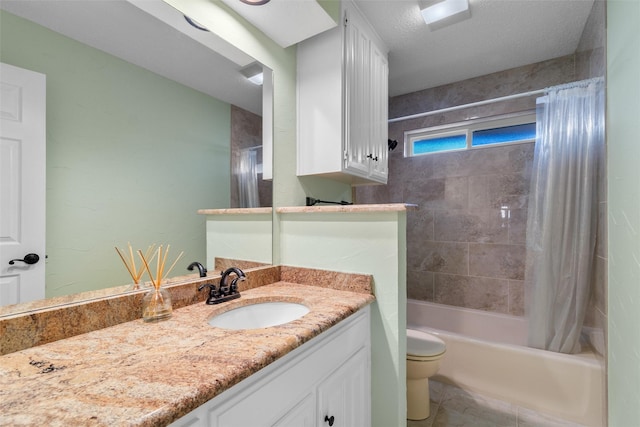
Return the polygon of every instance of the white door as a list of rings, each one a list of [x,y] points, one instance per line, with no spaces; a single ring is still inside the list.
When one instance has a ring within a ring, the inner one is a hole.
[[[45,187],[46,95],[46,75],[0,63],[0,306],[44,298],[45,294]]]

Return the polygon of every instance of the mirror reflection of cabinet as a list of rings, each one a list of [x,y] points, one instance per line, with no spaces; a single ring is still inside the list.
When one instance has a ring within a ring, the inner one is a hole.
[[[298,45],[298,175],[323,175],[355,184],[362,184],[372,182],[387,183],[387,143],[388,65],[385,47],[366,20],[355,6],[348,2],[343,2],[342,25]]]

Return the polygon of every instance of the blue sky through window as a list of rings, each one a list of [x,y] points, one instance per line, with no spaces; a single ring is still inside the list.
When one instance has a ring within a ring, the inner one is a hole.
[[[474,131],[473,134],[472,145],[473,147],[491,144],[529,140],[535,139],[536,133],[536,123],[528,123],[526,124],[516,125],[496,128]]]
[[[466,134],[459,135],[439,137],[430,139],[420,140],[414,142],[413,150],[414,154],[422,154],[466,148]]]

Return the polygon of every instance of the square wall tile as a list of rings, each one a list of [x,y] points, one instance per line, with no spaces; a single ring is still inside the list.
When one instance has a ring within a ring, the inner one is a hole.
[[[407,298],[425,301],[433,301],[434,289],[434,273],[421,271],[407,270]]]
[[[442,242],[427,241],[415,242],[409,235],[407,239],[408,269],[412,270],[449,273],[458,274],[468,274],[468,243]]]
[[[509,281],[498,279],[445,274],[435,274],[435,285],[434,302],[443,304],[502,313],[508,313],[509,307]]]
[[[407,211],[407,233],[408,239],[415,239],[421,241],[434,240],[434,219],[435,211],[433,210],[419,208],[416,210],[411,210]]]
[[[475,276],[490,277],[507,279],[524,280],[525,263],[526,255],[526,247],[522,245],[494,244],[483,244],[469,243],[469,274]]]
[[[487,175],[476,177],[469,182],[469,208],[475,208],[517,209],[526,209],[528,204],[529,184],[529,180],[522,174],[510,174],[506,175]]]
[[[439,210],[435,212],[435,240],[440,241],[474,242],[489,243],[508,243],[509,229],[509,223],[507,218],[503,218],[501,211],[493,209],[476,209],[472,210]]]
[[[527,219],[528,213],[527,209],[511,209],[507,210],[500,210],[508,217],[509,229],[509,236],[508,243],[515,244],[526,244],[526,237]]]
[[[407,184],[404,190],[404,202],[416,204],[425,209],[462,209],[467,207],[468,191],[468,181],[466,177],[453,177],[449,178],[430,179],[422,181],[413,181]]]
[[[512,315],[519,316],[525,316],[525,302],[524,281],[516,280],[509,280],[509,306],[508,313]]]

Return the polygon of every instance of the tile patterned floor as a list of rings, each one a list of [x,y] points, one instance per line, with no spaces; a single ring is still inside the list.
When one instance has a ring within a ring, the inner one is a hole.
[[[431,413],[430,417],[421,421],[408,421],[407,427],[582,427],[581,425],[557,419],[502,401],[490,398],[449,385],[430,380]]]

